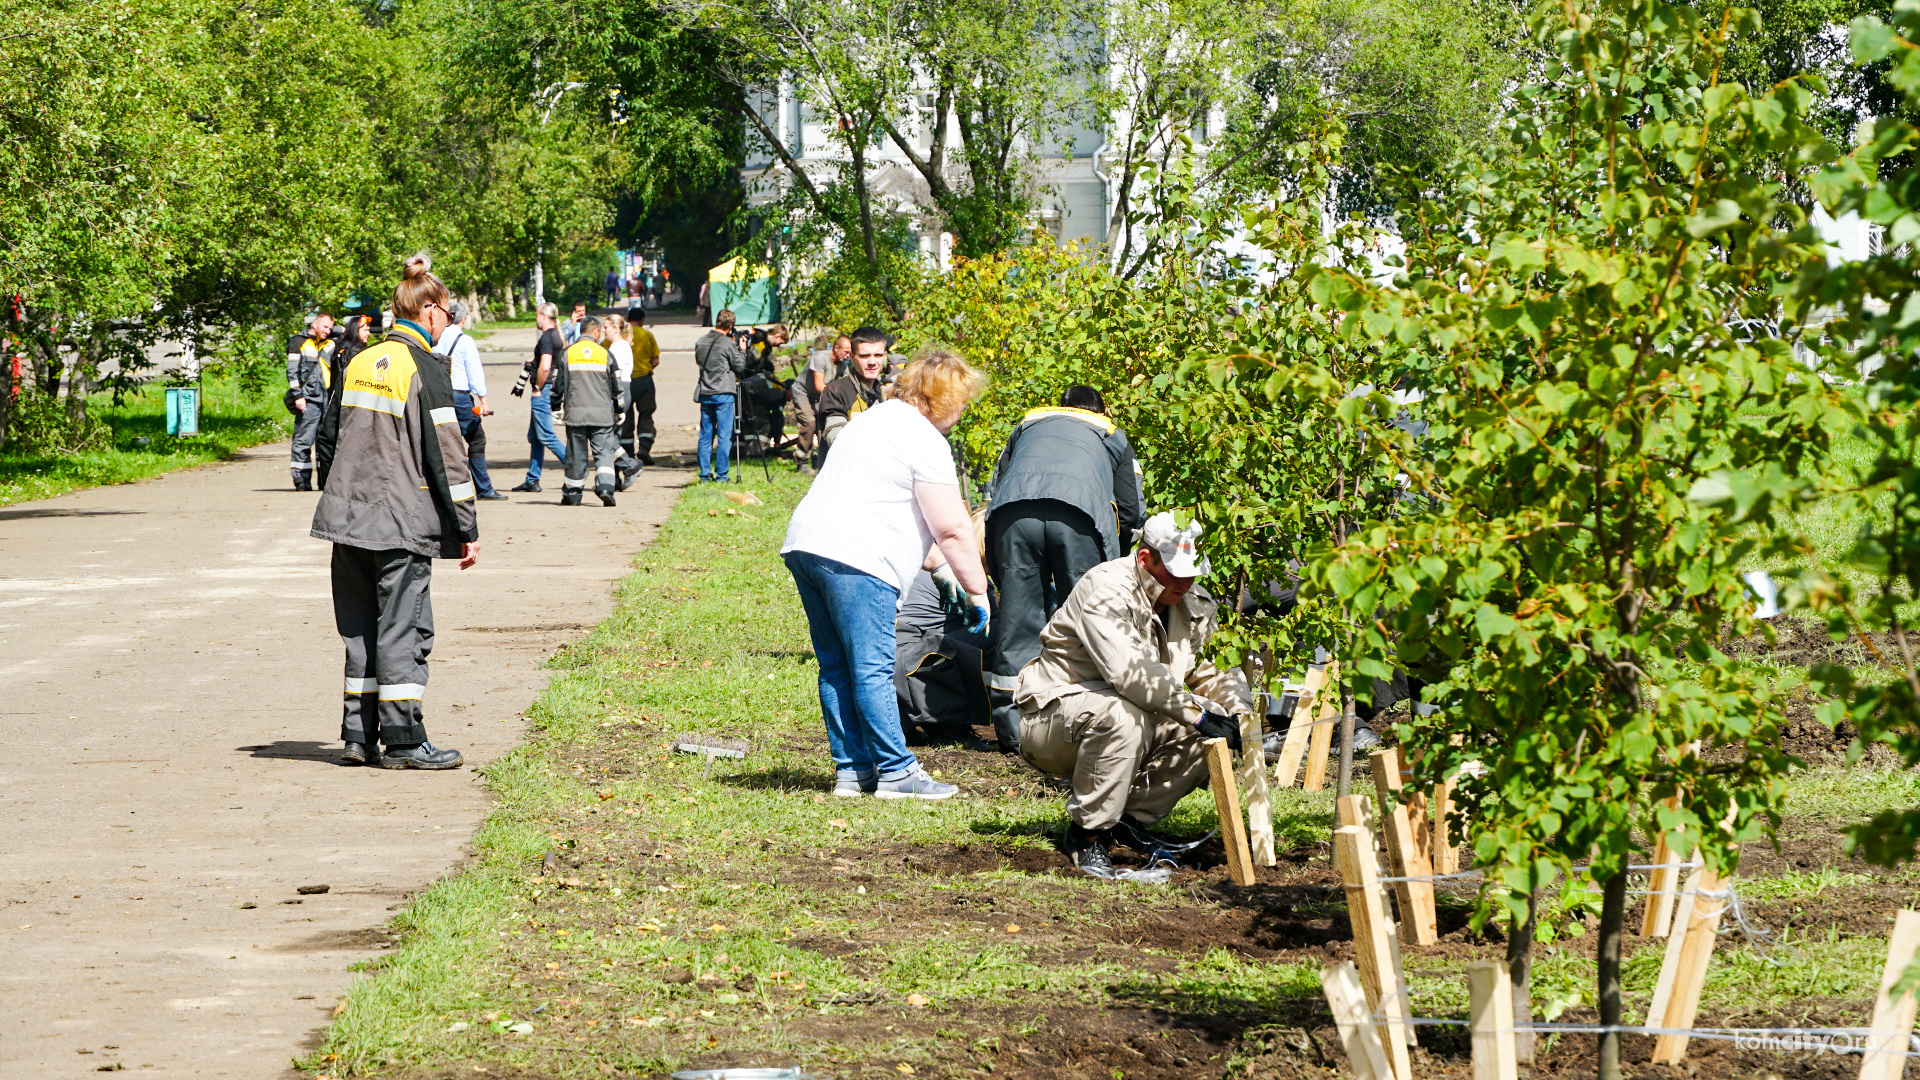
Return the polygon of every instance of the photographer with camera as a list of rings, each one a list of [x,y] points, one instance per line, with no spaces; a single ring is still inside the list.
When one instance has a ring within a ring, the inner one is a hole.
[[[1151,849],[1157,840],[1145,831],[1208,779],[1203,742],[1220,737],[1239,750],[1239,715],[1252,711],[1250,689],[1239,670],[1220,670],[1202,657],[1217,626],[1217,603],[1196,581],[1209,567],[1195,549],[1201,525],[1177,526],[1173,513],[1162,513],[1146,521],[1137,552],[1089,569],[1042,631],[1040,656],[1021,671],[1016,699],[1022,711],[1021,754],[1037,770],[1071,780],[1066,851],[1076,866],[1095,878],[1116,876],[1108,851],[1115,834],[1130,847]]]
[[[539,334],[533,356],[525,365],[520,380],[512,390],[513,396],[521,396],[531,386],[529,434],[530,451],[528,471],[523,482],[511,489],[516,492],[541,492],[540,480],[544,469],[544,450],[551,450],[559,464],[564,468],[567,458],[566,451],[554,432],[550,394],[550,383],[555,367],[566,355],[567,344],[559,330],[557,305],[547,301],[536,308],[535,319]]]

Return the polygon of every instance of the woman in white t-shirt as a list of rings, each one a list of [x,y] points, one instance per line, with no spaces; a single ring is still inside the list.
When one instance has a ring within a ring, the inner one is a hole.
[[[607,336],[604,342],[616,369],[616,387],[627,404],[621,411],[631,408],[630,389],[633,382],[634,357],[632,343],[632,328],[628,321],[617,313],[602,317],[602,325]],[[625,492],[633,477],[641,471],[641,462],[623,446],[620,458],[616,464],[616,488]],[[622,427],[623,416],[616,416],[616,429]]]
[[[929,778],[905,743],[894,686],[895,615],[899,599],[922,568],[943,567],[941,576],[965,592],[975,609],[975,629],[986,631],[988,584],[946,437],[986,378],[952,352],[931,351],[918,356],[895,385],[893,399],[865,410],[843,428],[834,450],[791,519],[782,550],[804,606],[819,667],[819,692],[836,773],[835,796],[937,799],[951,797],[958,789]]]

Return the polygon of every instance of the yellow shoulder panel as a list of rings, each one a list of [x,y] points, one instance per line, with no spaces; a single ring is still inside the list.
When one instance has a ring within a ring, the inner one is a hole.
[[[403,414],[416,365],[411,352],[402,342],[386,341],[362,351],[352,358],[343,374],[341,401],[343,407],[369,408],[394,415]]]

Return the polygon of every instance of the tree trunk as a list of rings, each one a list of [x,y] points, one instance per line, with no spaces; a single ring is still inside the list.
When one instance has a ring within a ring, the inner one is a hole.
[[[68,367],[66,413],[76,436],[86,421],[88,400],[92,387],[97,355],[97,339],[90,339],[77,347],[73,359]]]
[[[16,384],[15,379],[14,361],[15,349],[10,341],[7,348],[0,351],[0,449],[4,449],[8,435]]]
[[[1598,951],[1598,1004],[1601,1028],[1616,1028],[1622,1023],[1622,1010],[1620,976],[1622,932],[1625,915],[1627,875],[1623,869],[1603,884],[1603,900]],[[1621,1080],[1621,1033],[1617,1030],[1603,1030],[1599,1037],[1598,1052],[1598,1080]]]
[[[1530,989],[1530,956],[1534,938],[1538,901],[1536,894],[1528,899],[1526,920],[1511,924],[1507,942],[1506,959],[1509,966],[1514,1020],[1517,1028],[1514,1038],[1517,1058],[1522,1064],[1531,1064],[1534,1056],[1535,1032],[1519,1027],[1532,1023],[1533,1013]]]

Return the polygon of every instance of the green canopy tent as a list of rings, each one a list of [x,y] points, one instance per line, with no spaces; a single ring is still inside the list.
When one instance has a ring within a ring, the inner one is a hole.
[[[742,326],[772,323],[780,318],[778,291],[771,270],[763,266],[749,267],[744,260],[734,258],[713,268],[709,274],[709,297],[712,311],[716,314],[723,309],[731,309],[735,314],[737,324]]]

